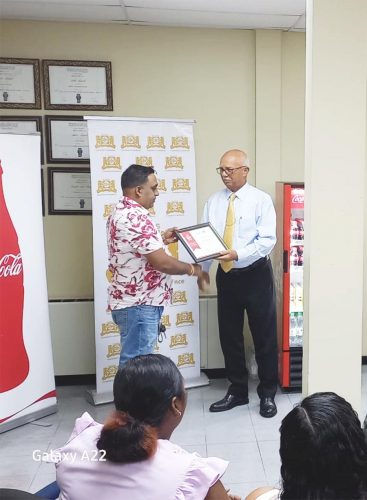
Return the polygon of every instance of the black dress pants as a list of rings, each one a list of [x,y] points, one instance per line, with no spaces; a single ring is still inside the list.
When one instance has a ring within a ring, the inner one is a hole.
[[[275,291],[272,267],[270,259],[263,258],[247,268],[235,269],[225,273],[219,264],[216,279],[218,294],[218,315],[220,342],[224,356],[226,373],[231,384],[228,392],[235,395],[248,397],[248,374],[246,366],[243,331],[244,323],[244,312],[246,311],[255,349],[255,356],[258,366],[259,384],[257,390],[259,397],[274,397],[277,389],[278,377]]]

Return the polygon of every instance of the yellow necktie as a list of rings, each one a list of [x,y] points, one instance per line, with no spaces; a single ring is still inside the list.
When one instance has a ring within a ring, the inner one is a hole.
[[[230,197],[229,203],[227,211],[226,222],[223,237],[223,239],[229,249],[232,249],[234,233],[235,224],[234,203],[234,199],[236,198],[236,194],[232,193]],[[224,272],[229,272],[233,267],[233,261],[229,261],[227,262],[221,262],[221,266]]]

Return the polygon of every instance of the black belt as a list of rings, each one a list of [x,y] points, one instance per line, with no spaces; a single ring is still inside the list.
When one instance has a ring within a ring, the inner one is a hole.
[[[262,266],[269,260],[269,256],[267,256],[262,258],[261,258],[256,261],[252,264],[246,267],[242,268],[233,268],[228,272],[231,273],[242,273],[254,270],[255,269]]]

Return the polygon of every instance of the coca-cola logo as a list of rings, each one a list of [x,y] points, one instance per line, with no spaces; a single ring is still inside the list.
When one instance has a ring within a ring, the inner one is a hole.
[[[297,203],[304,203],[304,196],[302,195],[294,195],[292,199],[292,203],[296,204]]]
[[[22,272],[22,257],[20,253],[18,255],[10,254],[4,255],[0,260],[0,277],[17,276]]]

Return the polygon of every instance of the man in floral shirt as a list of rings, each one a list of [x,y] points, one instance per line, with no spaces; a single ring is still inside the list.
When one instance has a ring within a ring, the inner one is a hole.
[[[107,223],[110,286],[108,291],[110,307],[113,319],[120,329],[121,343],[120,367],[129,359],[138,355],[151,353],[158,335],[159,325],[164,306],[171,301],[172,292],[171,275],[201,276],[201,266],[179,261],[166,253],[164,245],[176,241],[173,229],[167,230],[162,237],[150,215],[148,210],[153,207],[156,198],[159,194],[154,168],[131,164],[121,175],[121,184],[123,195]]]

